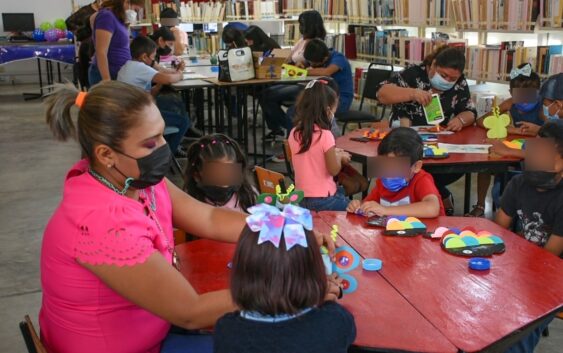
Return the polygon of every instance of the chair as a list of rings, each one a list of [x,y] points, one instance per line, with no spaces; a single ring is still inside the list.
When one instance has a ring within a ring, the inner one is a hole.
[[[181,176],[182,172],[182,169],[179,162],[175,156],[174,155],[175,151],[172,151],[172,159],[173,163],[172,168],[171,167],[173,173],[175,174],[175,169]],[[171,126],[166,126],[168,127],[165,127],[163,135],[165,136],[177,133],[180,131],[179,128]]]
[[[25,344],[29,353],[47,353],[46,349],[41,342],[37,333],[29,316],[25,314],[24,321],[20,322],[19,325]]]
[[[366,76],[365,84],[361,96],[359,110],[350,110],[346,112],[337,113],[335,117],[338,122],[343,123],[342,132],[344,136],[348,123],[357,123],[361,128],[361,123],[370,123],[377,122],[382,120],[386,111],[386,107],[384,105],[381,115],[377,117],[371,114],[362,111],[364,100],[366,98],[374,100],[377,100],[376,90],[380,83],[390,78],[393,73],[394,65],[374,62],[369,65]],[[387,70],[379,68],[375,68],[375,66],[386,66],[391,68]]]
[[[287,139],[283,141],[283,153],[284,153],[286,169],[289,176],[293,181],[294,179],[294,172],[292,168],[292,153]]]
[[[280,173],[273,171],[257,166],[256,165],[255,169],[258,186],[260,193],[265,193],[276,194],[276,186],[280,184],[280,181],[284,181],[284,175]]]

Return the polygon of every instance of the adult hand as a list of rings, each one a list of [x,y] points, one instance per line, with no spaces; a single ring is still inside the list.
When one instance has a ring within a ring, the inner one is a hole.
[[[411,100],[415,101],[419,103],[423,106],[426,106],[431,102],[432,98],[432,93],[428,91],[426,91],[419,89],[414,89],[414,90],[411,96]]]
[[[519,122],[521,123],[517,123],[517,124],[520,129],[520,134],[530,136],[537,136],[541,127],[538,125],[533,123],[527,122]]]
[[[369,201],[364,203],[363,203],[360,208],[363,213],[366,214],[370,213],[374,214],[378,216],[385,216],[385,207],[374,201]]]
[[[352,200],[348,205],[346,211],[351,213],[355,213],[361,206],[361,201],[359,200]]]
[[[341,297],[342,289],[342,279],[338,277],[338,274],[334,273],[327,277],[328,282],[327,291],[325,298],[326,301],[335,301]]]
[[[464,123],[463,125],[462,120],[456,117],[452,119],[451,118],[447,125],[446,130],[449,131],[456,132],[461,131],[464,127]]]

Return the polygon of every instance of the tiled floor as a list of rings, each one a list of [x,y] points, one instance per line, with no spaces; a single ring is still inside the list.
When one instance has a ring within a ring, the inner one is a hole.
[[[36,323],[41,299],[39,275],[39,259],[42,230],[60,199],[62,184],[65,172],[81,156],[75,142],[60,143],[53,140],[44,121],[43,110],[40,101],[24,102],[20,92],[34,90],[34,86],[0,86],[0,186],[0,287],[0,352],[19,353],[26,351],[18,329],[18,323],[28,312]],[[563,320],[557,320],[550,326],[551,332],[550,337],[542,340],[537,352],[560,352],[563,345]],[[461,210],[462,184],[459,183],[452,188],[460,201],[456,204],[460,214]],[[271,169],[284,170],[284,164],[270,165]]]

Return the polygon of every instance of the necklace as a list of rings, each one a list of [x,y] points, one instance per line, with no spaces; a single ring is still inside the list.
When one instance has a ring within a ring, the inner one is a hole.
[[[129,187],[129,183],[130,183],[128,178],[125,182],[125,187],[121,190],[120,190],[104,177],[95,171],[91,168],[89,168],[89,173],[96,179],[104,185],[120,195],[124,195],[128,189]]]
[[[154,188],[152,185],[150,188],[151,193],[150,202],[150,208],[154,211],[152,212],[156,212],[157,208],[155,196]],[[148,199],[148,194],[147,196],[145,189],[141,190],[140,191],[143,196],[144,197]]]

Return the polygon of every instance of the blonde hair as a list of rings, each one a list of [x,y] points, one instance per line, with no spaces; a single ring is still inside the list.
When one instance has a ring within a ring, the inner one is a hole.
[[[120,147],[123,140],[127,137],[127,132],[138,122],[138,114],[146,107],[153,103],[152,97],[143,90],[127,84],[116,81],[108,81],[94,86],[86,96],[78,113],[76,125],[73,118],[72,109],[75,105],[79,92],[72,84],[57,84],[53,93],[48,96],[45,102],[46,110],[46,121],[55,138],[61,141],[66,141],[71,138],[78,140],[84,155],[90,159],[93,157],[93,149],[95,144],[104,144],[114,148]]]

